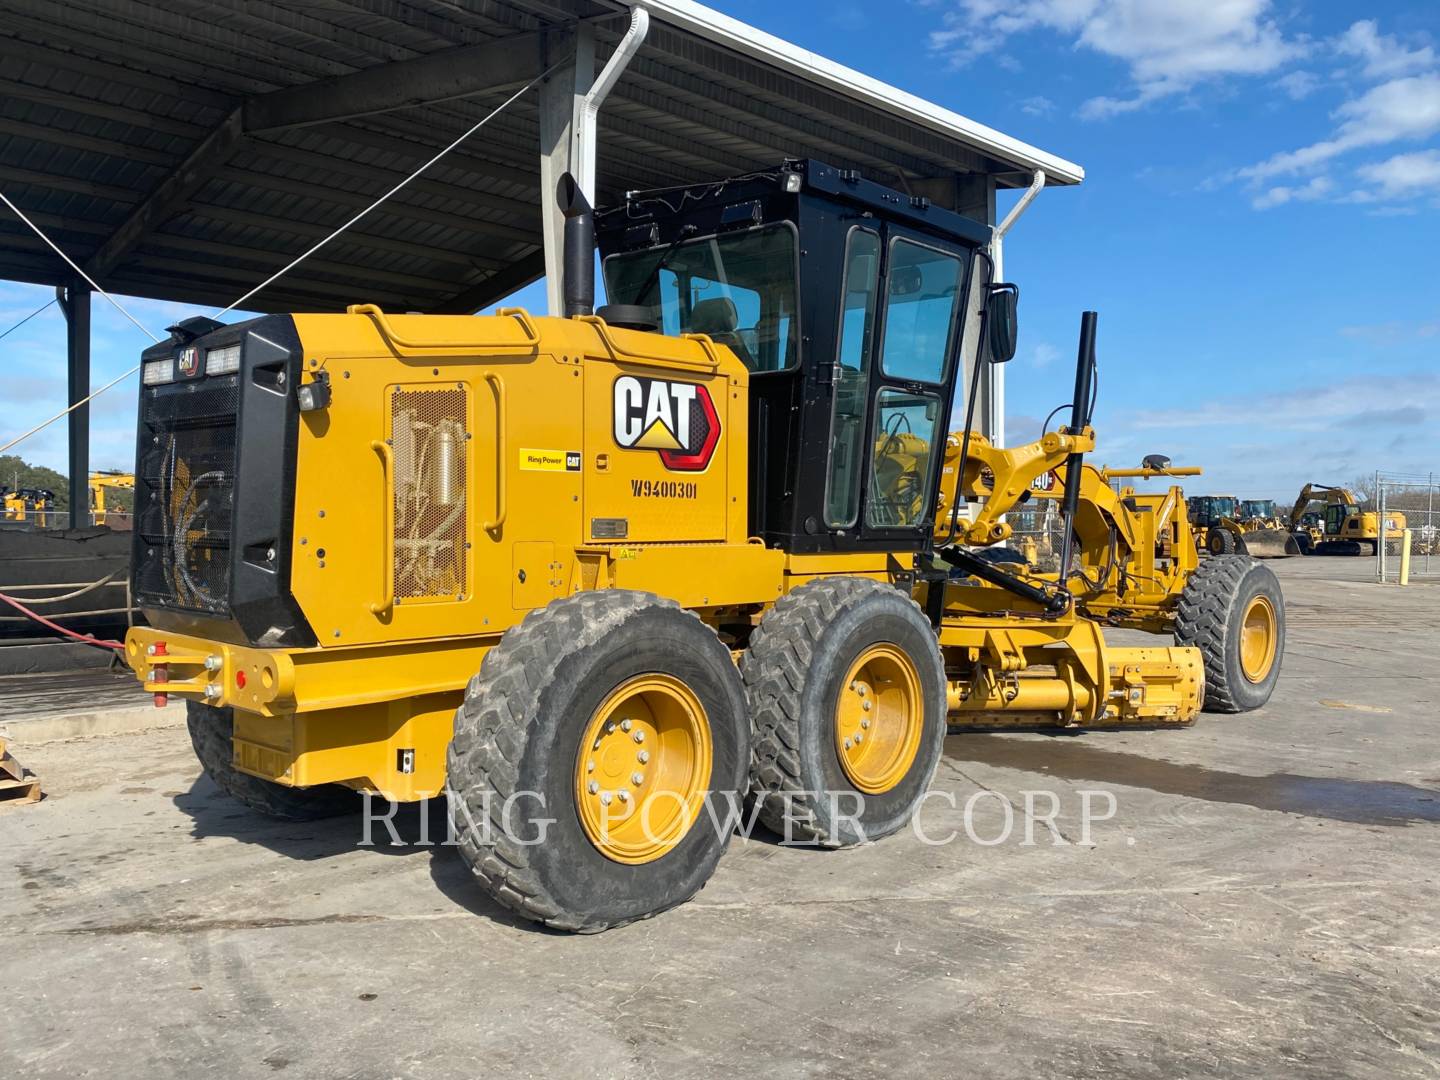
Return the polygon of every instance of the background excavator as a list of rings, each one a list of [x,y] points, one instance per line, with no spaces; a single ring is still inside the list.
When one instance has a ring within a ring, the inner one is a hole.
[[[1361,509],[1359,497],[1353,492],[1340,486],[1307,483],[1301,490],[1289,514],[1290,529],[1304,554],[1355,556],[1365,554],[1376,555],[1381,536],[1379,513]],[[1403,513],[1392,511],[1386,513],[1384,539],[1400,539],[1406,526],[1406,519]],[[1314,512],[1307,513],[1310,503],[1317,500],[1323,503],[1323,516],[1318,524],[1307,524],[1307,518],[1314,522]]]

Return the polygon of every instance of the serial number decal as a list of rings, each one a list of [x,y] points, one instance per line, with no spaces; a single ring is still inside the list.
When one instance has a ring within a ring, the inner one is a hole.
[[[698,484],[694,482],[670,481],[656,481],[636,479],[631,481],[633,497],[640,498],[680,499],[694,499],[698,497]]]

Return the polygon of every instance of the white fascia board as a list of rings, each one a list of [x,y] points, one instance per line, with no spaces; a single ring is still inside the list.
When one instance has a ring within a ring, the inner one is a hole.
[[[1044,170],[1049,184],[1077,184],[1084,180],[1084,167],[1031,146],[1010,136],[781,39],[692,0],[620,0],[627,6],[643,6],[661,21],[889,113],[930,128],[1000,160],[1014,164],[1018,171]]]

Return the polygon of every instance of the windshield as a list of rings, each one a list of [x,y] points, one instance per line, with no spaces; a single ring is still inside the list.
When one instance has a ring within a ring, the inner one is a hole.
[[[793,227],[784,223],[609,256],[603,263],[608,302],[647,307],[665,334],[702,333],[731,349],[752,372],[779,371],[795,364],[798,332],[796,294],[796,245]]]
[[[1276,508],[1273,500],[1247,500],[1241,503],[1241,514],[1247,518],[1267,518],[1276,516]]]

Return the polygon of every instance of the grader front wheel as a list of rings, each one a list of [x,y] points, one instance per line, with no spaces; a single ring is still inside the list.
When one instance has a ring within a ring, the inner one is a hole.
[[[890,586],[868,579],[834,578],[812,582],[781,598],[762,620],[740,662],[755,727],[750,782],[761,820],[774,832],[836,848],[876,839],[901,829],[910,819],[928,787],[942,751],[946,720],[944,668],[934,632],[911,597]]]
[[[529,615],[486,655],[456,716],[446,778],[459,850],[484,889],[498,902],[528,919],[571,931],[594,932],[659,913],[690,898],[707,882],[730,839],[730,812],[740,808],[749,756],[749,731],[743,688],[731,657],[712,630],[690,611],[652,594],[607,588],[558,600]]]
[[[1284,647],[1285,628],[1284,603],[1278,580],[1270,569],[1246,555],[1221,555],[1202,562],[1187,582],[1176,611],[1175,643],[1198,647],[1203,655],[1206,682],[1204,708],[1209,711],[1235,713],[1259,708],[1269,700],[1279,676]]]

